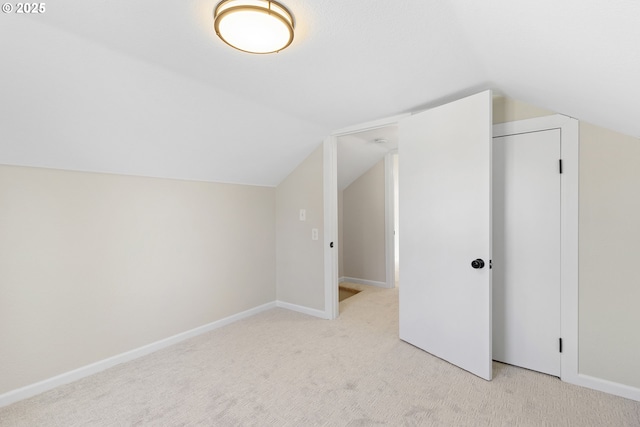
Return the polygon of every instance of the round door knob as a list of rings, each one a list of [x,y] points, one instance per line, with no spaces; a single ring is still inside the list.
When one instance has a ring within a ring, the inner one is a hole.
[[[471,262],[471,266],[475,269],[479,269],[483,268],[485,264],[483,260],[481,259],[477,259]]]

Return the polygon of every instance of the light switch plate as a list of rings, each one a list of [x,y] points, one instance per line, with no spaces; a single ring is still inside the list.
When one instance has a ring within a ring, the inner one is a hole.
[[[306,210],[304,209],[300,209],[299,214],[299,220],[302,221],[306,221]]]

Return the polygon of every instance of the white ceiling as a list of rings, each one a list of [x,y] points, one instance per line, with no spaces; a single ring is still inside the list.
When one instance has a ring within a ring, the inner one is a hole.
[[[363,0],[283,1],[296,17],[296,35],[291,47],[275,55],[250,55],[235,51],[217,39],[212,28],[212,12],[217,0],[159,2],[148,0],[60,0],[49,2],[43,15],[0,15],[0,163],[275,186],[333,130],[438,104],[490,88],[523,101],[635,136],[640,135],[639,107],[640,43],[640,2],[629,0],[484,0],[409,0],[401,1]]]
[[[385,127],[341,136],[337,138],[337,182],[339,190],[343,190],[359,177],[384,158],[387,153],[398,149],[398,130],[397,126],[389,126]]]

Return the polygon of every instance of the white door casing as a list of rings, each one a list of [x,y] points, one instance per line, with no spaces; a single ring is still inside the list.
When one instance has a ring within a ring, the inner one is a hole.
[[[336,319],[339,315],[338,288],[339,284],[338,271],[338,227],[337,200],[338,196],[337,181],[337,137],[397,125],[399,120],[409,115],[401,114],[349,127],[335,131],[323,141],[323,186],[324,208],[324,272],[325,304],[324,317],[328,319]],[[392,252],[386,250],[387,255]],[[334,242],[333,248],[329,245]]]
[[[337,244],[338,240],[337,162],[337,138],[334,136],[328,136],[323,143],[323,194],[324,232],[323,236],[324,252],[324,289],[325,299],[324,304],[325,308],[324,313],[324,317],[330,320],[335,319],[339,316],[338,269],[339,245]]]
[[[398,172],[394,167],[394,157],[397,156],[397,150],[393,150],[385,155],[384,159],[385,173],[385,242],[386,288],[394,288],[396,285],[396,279],[397,274],[395,261],[397,257],[395,243],[395,224],[396,220],[395,203],[396,194],[394,183],[394,178]]]
[[[488,380],[492,379],[491,307],[491,180],[492,94],[487,91],[400,120],[399,166],[400,198],[400,227],[404,232],[400,241],[402,281],[400,289],[400,338],[432,354]],[[470,265],[474,259],[482,259],[486,265],[478,270]]]
[[[614,386],[608,382],[597,381],[579,374],[578,363],[578,212],[579,202],[578,197],[579,175],[579,120],[558,114],[541,117],[493,125],[493,137],[513,135],[557,129],[561,132],[561,158],[564,162],[561,180],[561,211],[560,215],[561,265],[560,269],[561,305],[560,323],[563,342],[563,351],[561,355],[561,379],[566,382],[625,396],[627,391]]]

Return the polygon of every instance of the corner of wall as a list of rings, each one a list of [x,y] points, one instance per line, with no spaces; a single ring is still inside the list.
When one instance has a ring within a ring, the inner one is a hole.
[[[322,144],[301,163],[276,189],[276,276],[277,288],[276,293],[278,301],[315,310],[324,310],[324,255],[323,251],[324,215],[323,176],[323,148]],[[300,210],[306,211],[304,220],[300,219]],[[314,230],[317,230],[318,238],[313,240]]]

